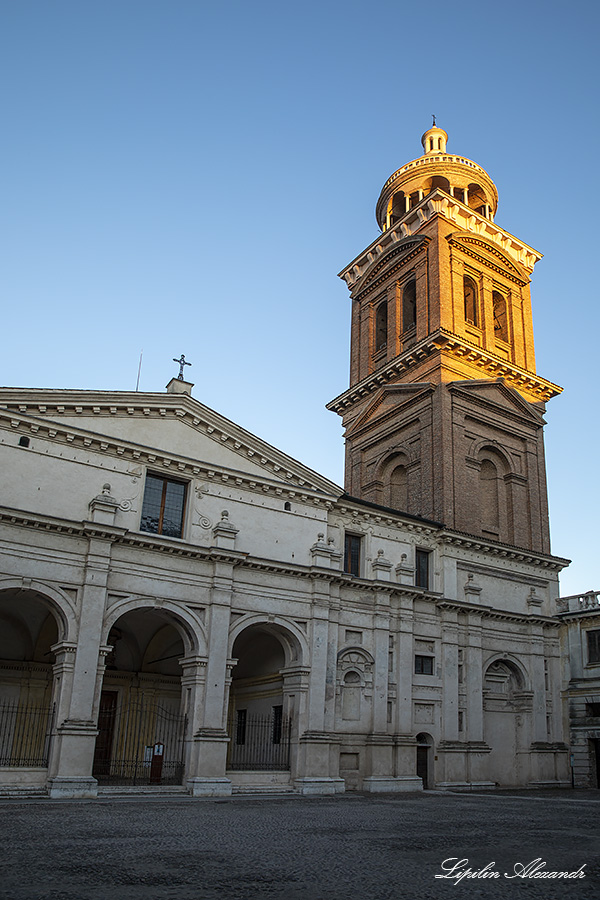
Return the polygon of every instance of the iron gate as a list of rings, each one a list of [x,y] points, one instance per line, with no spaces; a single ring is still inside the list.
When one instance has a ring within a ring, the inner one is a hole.
[[[54,705],[42,705],[22,704],[18,701],[0,703],[0,767],[47,767],[54,716]]]
[[[93,774],[100,784],[125,785],[147,785],[152,784],[177,785],[182,783],[184,768],[184,742],[186,730],[186,717],[160,705],[152,698],[141,697],[133,702],[119,704],[117,692],[103,691],[101,697]]]
[[[291,721],[282,715],[280,706],[275,706],[270,714],[248,714],[245,709],[238,710],[235,716],[230,719],[228,731],[230,739],[228,751],[228,768],[240,771],[259,771],[272,770],[281,771],[290,769],[290,755]]]

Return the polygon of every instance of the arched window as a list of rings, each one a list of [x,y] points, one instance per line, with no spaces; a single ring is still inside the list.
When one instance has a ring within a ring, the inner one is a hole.
[[[468,186],[468,206],[480,214],[484,216],[488,200],[484,190],[478,183],[470,183]]]
[[[493,291],[492,297],[493,301],[494,327],[495,337],[503,341],[508,342],[508,326],[506,300],[498,291]]]
[[[450,184],[448,179],[442,176],[437,175],[430,178],[428,182],[425,191],[426,194],[428,194],[435,189],[438,188],[449,194],[450,194]]]
[[[377,308],[376,312],[375,329],[375,350],[378,351],[386,347],[387,343],[387,331],[388,327],[387,320],[387,300],[383,300]]]
[[[403,217],[406,211],[406,206],[405,195],[403,191],[396,191],[394,194],[390,203],[390,225],[395,224],[399,219]]]
[[[407,470],[404,465],[398,465],[393,470],[390,477],[390,506],[395,509],[406,511],[408,510],[408,483]]]
[[[467,323],[477,326],[478,324],[477,308],[478,304],[478,296],[476,283],[470,276],[464,276],[464,318]]]
[[[481,463],[479,475],[479,485],[481,521],[483,529],[491,529],[495,531],[499,530],[499,504],[498,481],[498,473],[496,467],[492,461],[488,459],[484,459]]]
[[[416,280],[410,280],[403,289],[402,310],[402,327],[403,333],[416,326]]]

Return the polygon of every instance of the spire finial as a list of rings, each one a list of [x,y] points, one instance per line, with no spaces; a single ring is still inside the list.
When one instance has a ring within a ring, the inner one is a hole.
[[[432,127],[436,127],[436,118],[435,114],[432,114],[432,116],[433,122]]]

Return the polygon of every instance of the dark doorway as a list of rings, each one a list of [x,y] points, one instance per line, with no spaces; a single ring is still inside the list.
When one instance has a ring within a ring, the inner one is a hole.
[[[592,787],[596,788],[600,788],[600,739],[590,739],[591,763]]]
[[[421,778],[423,783],[423,789],[426,790],[432,787],[431,780],[430,764],[432,748],[432,739],[427,733],[419,733],[416,738],[417,742],[416,755],[416,775]]]
[[[423,782],[423,788],[427,790],[429,786],[428,781],[428,753],[429,751],[427,746],[417,746],[417,770],[416,772],[417,776],[421,778]]]

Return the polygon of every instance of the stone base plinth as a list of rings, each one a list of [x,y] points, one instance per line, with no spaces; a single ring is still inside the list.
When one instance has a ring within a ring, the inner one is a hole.
[[[191,795],[199,797],[204,796],[212,797],[215,796],[230,796],[232,793],[232,785],[230,779],[223,777],[192,777],[186,783],[186,788]]]
[[[448,781],[444,782],[437,782],[435,786],[435,790],[464,791],[464,792],[483,789],[484,790],[497,789],[497,783],[489,781],[475,781],[471,782],[453,781]]]
[[[423,791],[422,779],[417,776],[368,776],[363,779],[362,789],[367,792],[379,793],[390,792],[402,792]]]
[[[345,792],[345,784],[344,779],[340,778],[322,777],[305,777],[294,780],[294,787],[298,793],[306,795],[328,795]]]
[[[48,793],[51,799],[96,799],[98,792],[98,784],[95,778],[88,776],[56,776],[48,781]]]

